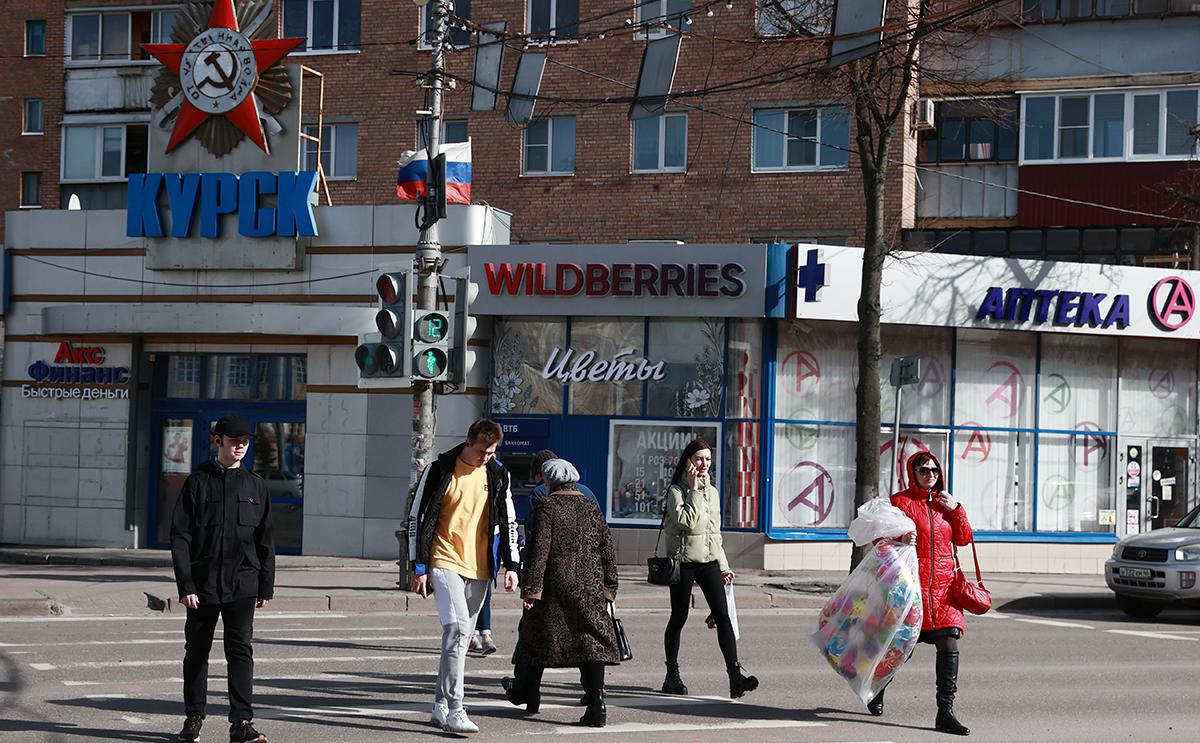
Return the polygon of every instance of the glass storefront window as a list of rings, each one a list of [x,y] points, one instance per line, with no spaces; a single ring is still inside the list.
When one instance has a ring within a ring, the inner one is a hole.
[[[654,417],[720,417],[723,409],[722,392],[724,378],[725,318],[700,318],[696,319],[650,319],[649,324],[649,339],[647,353],[652,363],[663,363],[664,379],[647,383],[648,395],[648,415]]]
[[[1019,431],[959,430],[955,432],[953,474],[950,491],[964,506],[974,529],[978,531],[1028,531],[1033,529],[1031,495],[1033,491],[1031,458],[1033,434]]]
[[[1122,339],[1120,346],[1120,394],[1119,431],[1123,434],[1149,435],[1162,437],[1195,435],[1196,352],[1194,343],[1153,339]]]
[[[882,328],[882,356],[880,364],[881,420],[889,429],[894,419],[895,392],[889,381],[891,363],[898,357],[918,353],[921,358],[921,379],[915,386],[908,386],[903,389],[901,424],[911,424],[919,426],[943,426],[949,424],[952,354],[951,350],[952,330],[941,328],[889,325]]]
[[[730,319],[729,323],[728,372],[726,415],[731,418],[759,418],[761,410],[761,388],[762,378],[761,355],[763,325],[759,320]]]
[[[645,325],[641,319],[615,318],[573,319],[570,329],[570,351],[568,356],[566,349],[561,350],[554,360],[556,369],[561,363],[563,372],[568,372],[588,354],[593,354],[592,362],[611,362],[620,355],[620,362],[636,363],[643,359]],[[569,382],[568,387],[569,393],[569,412],[573,414],[596,415],[640,415],[642,408],[643,382],[636,379],[628,380]]]
[[[1117,352],[1117,339],[1095,336],[1044,334],[1042,338],[1039,396],[1039,428],[1069,431],[1077,430],[1114,431],[1116,426]]]
[[[958,334],[955,404],[955,425],[976,427],[1033,428],[1033,404],[1036,363],[1035,335],[1029,333],[959,329]]]
[[[201,356],[193,354],[185,355],[171,355],[168,360],[167,383],[166,396],[171,398],[194,399],[199,397],[202,360]]]
[[[253,471],[264,479],[271,500],[275,540],[278,547],[298,551],[301,547],[303,512],[303,491],[304,451],[306,427],[304,423],[260,423],[255,426],[253,445]]]
[[[799,424],[776,424],[775,429],[772,510],[772,525],[777,528],[846,528],[854,515],[854,428],[847,426],[826,426]]]
[[[747,421],[727,423],[725,442],[724,486],[722,490],[724,518],[724,527],[738,529],[753,529],[757,527],[760,498],[759,484],[762,456],[759,440],[760,423]]]
[[[610,523],[658,526],[662,517],[663,502],[680,455],[686,446],[698,436],[713,446],[712,473],[722,472],[721,424],[716,422],[610,420],[609,427],[608,517]]]
[[[157,511],[158,515],[155,532],[155,537],[158,543],[169,543],[172,514],[182,486],[192,471],[194,458],[193,445],[193,426],[194,422],[192,418],[163,419],[161,426],[159,480],[157,490]]]
[[[1072,435],[1041,434],[1038,441],[1038,476],[1037,531],[1093,532],[1114,530],[1115,513],[1110,513],[1109,525],[1101,526],[1100,511],[1114,509],[1113,456],[1116,445],[1115,437],[1082,432]]]
[[[567,323],[564,318],[531,317],[527,318],[505,318],[496,320],[493,342],[493,378],[491,386],[491,412],[496,415],[529,413],[560,414],[563,409],[563,382],[556,378],[546,379],[543,374],[554,348],[558,348],[562,353],[567,347]]]
[[[948,466],[947,447],[948,432],[942,431],[934,431],[910,429],[902,427],[898,441],[893,442],[893,434],[889,430],[881,434],[880,443],[880,464],[878,492],[880,496],[886,495],[906,489],[910,484],[907,476],[909,460],[918,453],[928,451],[935,455],[944,468]],[[894,445],[899,452],[894,483],[891,475],[893,463],[891,454]],[[889,482],[892,488],[889,493]]]
[[[855,380],[857,376],[856,335],[852,323],[814,323],[792,321],[779,323],[776,382],[776,417],[787,420],[853,422],[855,418]]]
[[[167,354],[165,358],[165,371],[156,390],[157,396],[175,399],[202,399],[266,401],[302,400],[306,398],[307,376],[307,358],[303,355],[277,354],[273,355],[253,354],[226,355],[222,354]],[[163,363],[164,355],[159,355],[157,363]]]

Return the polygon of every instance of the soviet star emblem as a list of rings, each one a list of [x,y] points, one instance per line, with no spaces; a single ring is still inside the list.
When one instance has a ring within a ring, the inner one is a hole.
[[[264,127],[264,118],[270,129],[279,126],[272,116],[283,110],[292,99],[291,84],[282,60],[305,39],[270,39],[271,0],[242,0],[235,9],[234,0],[217,0],[211,3],[188,3],[177,17],[170,44],[143,44],[141,48],[164,64],[150,97],[158,113],[154,121],[161,126],[172,126],[167,152],[173,151],[194,133],[209,152],[218,157],[228,153],[245,137],[269,155],[270,150]]]

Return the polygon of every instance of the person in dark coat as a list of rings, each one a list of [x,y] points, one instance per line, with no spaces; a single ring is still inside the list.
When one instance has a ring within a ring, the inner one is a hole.
[[[255,609],[265,607],[273,597],[275,558],[270,503],[264,479],[240,466],[249,446],[250,430],[246,421],[237,415],[222,416],[214,430],[218,448],[216,457],[204,463],[185,481],[174,509],[171,530],[171,552],[180,603],[187,608],[183,670],[186,720],[177,740],[198,741],[206,710],[208,659],[218,618],[223,620],[229,699],[230,743],[266,743],[266,737],[254,729],[252,701],[253,659],[251,644]]]
[[[596,503],[582,494],[577,487],[580,476],[575,467],[565,460],[551,459],[541,469],[549,494],[534,510],[535,535],[522,593],[526,610],[513,656],[513,665],[526,665],[520,684],[507,678],[502,681],[508,700],[535,713],[540,702],[540,682],[544,667],[580,667],[588,697],[587,709],[580,722],[591,727],[604,727],[606,720],[604,681],[605,666],[620,663],[619,647],[608,604],[615,599],[618,583],[615,553],[611,533]]]
[[[954,546],[966,546],[972,541],[973,533],[964,508],[945,488],[944,472],[936,456],[926,451],[912,456],[907,463],[909,487],[891,496],[891,503],[905,513],[916,525],[916,532],[905,536],[904,542],[916,545],[922,591],[923,621],[919,641],[936,646],[936,697],[938,709],[935,725],[937,730],[959,735],[969,735],[970,730],[956,718],[953,710],[959,665],[958,641],[964,632],[963,610],[954,603],[949,591],[956,573]],[[883,691],[868,704],[868,709],[877,716],[883,713]]]

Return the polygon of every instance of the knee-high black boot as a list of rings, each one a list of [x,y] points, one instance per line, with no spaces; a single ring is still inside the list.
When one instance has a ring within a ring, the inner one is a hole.
[[[884,709],[884,692],[887,690],[885,685],[872,700],[867,703],[867,708],[871,715],[876,716],[882,716]]]
[[[580,720],[581,725],[599,728],[606,727],[606,706],[604,684],[604,663],[597,661],[590,661],[581,666],[581,674],[585,682],[585,687],[589,700],[585,713]]]
[[[514,678],[505,677],[500,681],[507,699],[516,706],[525,705],[527,714],[536,714],[540,708],[540,687],[543,671],[542,667],[518,665],[515,669]]]
[[[935,725],[937,730],[957,735],[970,735],[970,730],[956,719],[953,710],[953,704],[957,689],[957,679],[959,667],[959,652],[939,652],[936,656],[936,697],[938,709]]]

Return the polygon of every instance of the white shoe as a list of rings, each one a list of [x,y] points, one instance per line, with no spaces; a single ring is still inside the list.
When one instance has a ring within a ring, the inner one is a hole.
[[[443,704],[435,704],[432,709],[432,712],[430,720],[431,724],[439,728],[445,728],[449,713],[448,706]]]
[[[480,653],[484,652],[484,644],[479,633],[472,633],[469,643],[469,648],[467,649],[471,652]]]
[[[480,728],[470,721],[466,714],[464,709],[451,710],[443,726],[443,731],[460,734],[465,734],[478,733]]]

